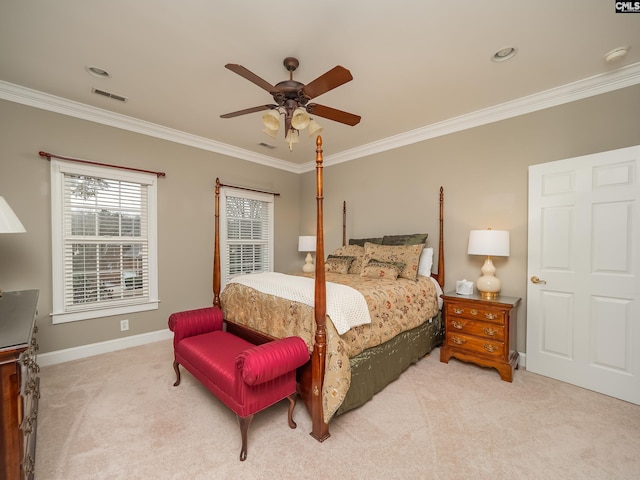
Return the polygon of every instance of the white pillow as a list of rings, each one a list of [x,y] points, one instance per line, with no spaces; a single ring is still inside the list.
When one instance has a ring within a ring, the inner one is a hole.
[[[420,256],[419,263],[418,271],[418,275],[429,277],[431,276],[431,271],[433,263],[433,248],[424,248]]]

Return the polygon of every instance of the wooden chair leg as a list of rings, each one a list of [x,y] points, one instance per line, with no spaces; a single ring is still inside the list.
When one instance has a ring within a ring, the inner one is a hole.
[[[297,425],[293,419],[293,412],[295,407],[297,396],[296,392],[293,394],[287,397],[290,403],[288,411],[288,419],[289,427],[294,430],[297,426]]]
[[[179,363],[176,361],[173,362],[173,367],[175,371],[176,375],[176,381],[173,385],[173,386],[177,386],[180,384],[181,378],[179,367]]]
[[[242,442],[242,446],[240,456],[240,461],[246,460],[247,456],[247,444],[248,430],[254,415],[253,414],[246,417],[237,416],[240,426]]]

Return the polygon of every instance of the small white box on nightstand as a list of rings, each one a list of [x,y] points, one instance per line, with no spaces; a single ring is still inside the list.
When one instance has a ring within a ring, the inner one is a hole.
[[[460,281],[456,281],[456,293],[462,295],[472,295],[474,290],[473,286],[473,282],[468,281],[464,279]]]

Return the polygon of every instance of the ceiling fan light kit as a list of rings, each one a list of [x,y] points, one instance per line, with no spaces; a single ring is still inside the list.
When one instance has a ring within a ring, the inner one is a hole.
[[[263,124],[268,130],[277,132],[279,128],[279,112],[276,110],[270,110],[262,116]]]
[[[297,130],[301,130],[307,128],[310,122],[310,118],[304,109],[300,107],[297,107],[292,116],[291,122],[291,126]]]
[[[263,132],[274,138],[279,128],[280,115],[284,115],[284,125],[285,139],[291,151],[293,143],[299,143],[299,131],[308,128],[310,137],[323,130],[318,122],[310,118],[310,114],[348,125],[353,126],[360,122],[360,116],[318,104],[308,102],[312,99],[352,80],[351,72],[340,65],[335,67],[306,85],[293,79],[293,73],[299,65],[299,61],[292,57],[286,57],[283,63],[290,74],[289,79],[278,83],[274,86],[239,64],[226,64],[226,68],[257,85],[271,94],[275,103],[263,105],[221,115],[221,118],[231,118],[264,110],[269,110],[262,117],[265,128]]]
[[[290,130],[289,130],[285,138],[285,141],[291,145],[291,144],[295,143],[299,143],[299,134],[297,130],[293,129],[292,129]]]
[[[312,137],[322,132],[323,128],[320,124],[313,119],[311,119],[308,126],[309,137]]]
[[[265,128],[261,131],[270,137],[274,139],[278,138],[277,137],[277,129],[274,130],[269,128]]]

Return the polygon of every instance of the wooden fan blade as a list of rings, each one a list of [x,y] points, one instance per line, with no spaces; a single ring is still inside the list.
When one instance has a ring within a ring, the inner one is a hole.
[[[226,68],[241,76],[265,90],[271,93],[277,92],[276,87],[270,84],[266,81],[244,67],[240,65],[236,64],[226,64],[225,67]]]
[[[242,110],[220,115],[221,118],[230,118],[239,116],[256,112],[270,109],[278,107],[275,105],[262,105]]]
[[[341,66],[337,66],[332,69],[311,82],[304,86],[301,91],[307,98],[311,99],[323,94],[339,86],[352,80],[353,78],[349,70]]]
[[[336,109],[318,104],[308,104],[306,108],[309,114],[315,115],[352,126],[356,125],[360,122],[361,118],[360,116]]]

